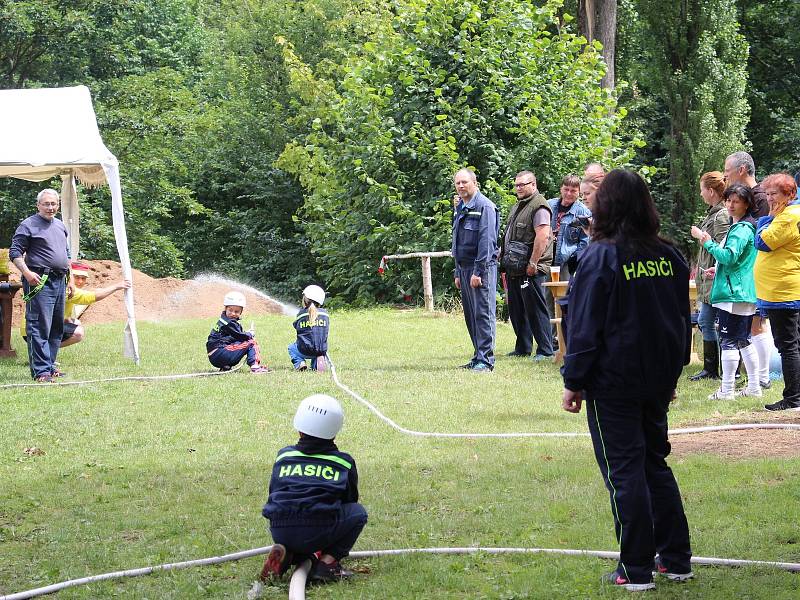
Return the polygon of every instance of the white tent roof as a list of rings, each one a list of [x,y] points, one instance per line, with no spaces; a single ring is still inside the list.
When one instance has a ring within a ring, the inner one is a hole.
[[[43,181],[59,174],[66,169],[73,170],[78,179],[89,185],[100,185],[107,182],[101,165],[105,162],[117,163],[116,158],[105,146],[100,136],[89,90],[84,85],[79,87],[12,90],[0,90],[0,176],[10,176],[33,181]]]
[[[12,90],[0,90],[0,176],[8,176],[31,181],[43,181],[59,175],[62,180],[62,217],[71,235],[73,252],[77,252],[79,225],[77,197],[75,192],[74,177],[89,186],[109,185],[112,197],[112,218],[118,252],[125,279],[132,279],[124,217],[117,159],[105,146],[99,132],[89,90],[84,86],[77,87]],[[139,361],[138,341],[134,315],[133,288],[125,290],[125,302],[128,314],[123,343],[125,355]]]

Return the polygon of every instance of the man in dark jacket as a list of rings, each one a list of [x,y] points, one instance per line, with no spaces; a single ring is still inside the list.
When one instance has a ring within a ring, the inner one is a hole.
[[[519,201],[510,209],[507,226],[501,242],[500,267],[506,274],[509,315],[516,337],[515,349],[508,356],[530,356],[532,349],[532,337],[537,342],[535,360],[551,358],[553,354],[552,336],[546,300],[542,284],[548,276],[553,254],[551,231],[551,210],[547,201],[537,188],[535,174],[528,170],[518,173],[515,179],[515,192]]]
[[[475,173],[468,169],[461,169],[454,175],[454,183],[459,200],[455,208],[453,220],[451,252],[455,261],[455,285],[461,292],[465,320],[474,350],[473,358],[462,367],[475,371],[489,372],[493,369],[495,360],[494,353],[496,326],[496,299],[499,220],[497,207],[479,191]]]

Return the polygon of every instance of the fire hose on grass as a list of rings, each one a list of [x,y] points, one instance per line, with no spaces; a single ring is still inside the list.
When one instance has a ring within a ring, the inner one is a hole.
[[[57,592],[71,587],[103,581],[199,566],[214,565],[269,553],[271,546],[267,546],[220,556],[118,571],[75,579],[8,595],[0,596],[0,600],[21,600]],[[548,554],[619,559],[619,552],[574,549],[530,548],[463,547],[459,548],[411,548],[352,552],[349,557],[360,558],[419,553],[453,555],[478,553],[495,554]],[[568,437],[588,437],[589,433],[577,432],[464,433],[419,432],[402,427],[384,415],[372,404],[340,381],[331,357],[327,358],[334,384],[368,409],[382,421],[400,433],[417,437],[460,438]],[[800,573],[800,563],[743,559],[731,559],[712,557],[692,557],[692,564],[710,566],[775,568]],[[760,429],[783,429],[800,430],[800,424],[760,424],[756,423],[684,428],[670,430],[670,434],[681,434]],[[290,600],[303,600],[305,596],[305,586],[310,564],[309,560],[295,570],[290,585]],[[226,374],[231,372],[212,372],[166,376],[114,378],[67,383],[73,385],[109,381],[132,380],[157,380]],[[257,581],[248,594],[248,598],[257,598],[263,586]],[[5,387],[15,387],[41,384],[13,384]]]

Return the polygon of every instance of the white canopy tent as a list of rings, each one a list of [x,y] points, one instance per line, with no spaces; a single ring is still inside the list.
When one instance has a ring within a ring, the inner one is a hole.
[[[105,146],[99,132],[89,90],[84,86],[67,88],[0,90],[0,176],[12,177],[31,181],[44,181],[59,175],[62,181],[61,200],[62,218],[68,230],[72,256],[77,258],[79,246],[79,209],[76,188],[76,180],[89,187],[96,187],[108,183],[112,198],[112,219],[118,253],[124,278],[132,279],[117,159]],[[133,293],[133,288],[125,290],[124,297],[127,313],[127,321],[124,329],[123,354],[139,363],[138,337],[135,323]]]

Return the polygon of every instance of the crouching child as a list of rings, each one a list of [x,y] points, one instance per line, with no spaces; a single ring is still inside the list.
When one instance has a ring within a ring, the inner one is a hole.
[[[330,323],[329,314],[322,308],[325,298],[325,291],[317,285],[309,285],[303,291],[303,307],[298,313],[293,324],[297,334],[297,340],[288,346],[288,352],[294,368],[299,371],[307,370],[306,360],[310,360],[312,370],[324,371],[326,367],[327,341]]]
[[[250,367],[251,373],[258,374],[269,373],[270,369],[261,363],[260,350],[253,333],[244,331],[239,321],[246,305],[246,298],[241,292],[229,291],[223,299],[224,309],[209,335],[207,340],[206,347],[209,360],[212,365],[223,371],[227,371],[237,364],[246,356],[246,362]]]
[[[261,575],[262,580],[281,576],[294,564],[299,564],[309,557],[313,563],[309,576],[309,581],[321,583],[338,581],[353,576],[352,572],[343,568],[339,561],[349,554],[368,519],[366,510],[358,501],[358,476],[355,461],[349,454],[339,451],[333,440],[343,425],[343,411],[338,402],[330,396],[318,394],[305,398],[300,404],[293,422],[301,437],[297,444],[280,449],[272,470],[268,500],[262,511],[263,516],[270,521],[270,530],[274,543],[266,559]]]

